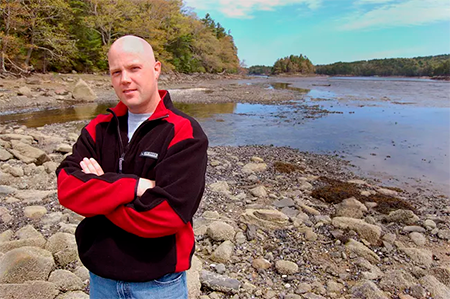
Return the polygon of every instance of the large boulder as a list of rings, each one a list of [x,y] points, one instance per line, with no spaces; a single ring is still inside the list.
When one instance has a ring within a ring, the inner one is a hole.
[[[72,96],[76,101],[85,102],[93,102],[97,97],[97,96],[87,83],[84,80],[80,79],[79,80],[76,84],[73,91]]]
[[[56,286],[52,283],[45,281],[29,281],[22,284],[0,284],[0,298],[17,299],[42,299],[55,298],[59,292]]]
[[[334,217],[331,224],[337,228],[344,229],[350,229],[356,231],[359,235],[370,243],[374,245],[378,244],[382,231],[381,227],[374,225],[366,223],[364,220],[346,217]]]
[[[6,253],[0,260],[0,283],[22,283],[33,280],[47,280],[51,271],[56,266],[52,255],[49,251],[36,247],[25,246],[20,248],[14,249]]]
[[[50,159],[45,152],[40,149],[36,148],[32,146],[16,140],[11,140],[12,148],[10,151],[15,157],[19,159],[23,162],[28,164],[30,163],[34,163],[39,166],[45,162],[50,161]]]

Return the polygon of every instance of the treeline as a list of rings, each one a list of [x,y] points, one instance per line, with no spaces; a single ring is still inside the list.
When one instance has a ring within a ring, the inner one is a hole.
[[[345,62],[339,62],[327,65],[316,65],[316,74],[333,75],[366,76],[442,76],[450,76],[450,55],[439,55],[437,56],[433,56],[410,58],[377,59],[366,61],[360,61],[344,63]]]
[[[152,44],[156,58],[163,63],[163,71],[176,71],[186,73],[199,72],[218,73],[225,72],[232,73],[237,72],[239,65],[236,46],[230,33],[207,14],[203,20],[184,8],[182,0],[0,0],[0,73],[14,72],[27,73],[34,71],[41,72],[55,71],[60,72],[69,72],[73,70],[80,72],[106,71],[108,67],[106,57],[106,52],[113,41],[122,35],[133,34],[142,37]]]
[[[248,74],[253,75],[274,75],[286,73],[287,74],[312,74],[315,72],[315,68],[311,61],[307,57],[300,54],[299,56],[293,55],[288,56],[277,60],[272,67],[260,65],[254,66],[248,68]]]

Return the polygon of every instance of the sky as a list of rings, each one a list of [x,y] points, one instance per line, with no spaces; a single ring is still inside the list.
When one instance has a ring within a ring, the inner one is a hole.
[[[231,32],[238,50],[239,59],[248,66],[257,65],[265,65],[272,66],[277,59],[292,55],[303,55],[308,57],[314,65],[334,63],[340,61],[346,62],[382,58],[406,58],[450,53],[450,0],[237,0],[184,0],[185,6],[202,18],[209,13],[215,22]]]

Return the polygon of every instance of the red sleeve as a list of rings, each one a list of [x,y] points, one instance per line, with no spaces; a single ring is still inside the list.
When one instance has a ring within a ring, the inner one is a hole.
[[[65,158],[56,171],[57,175],[57,185],[59,202],[65,207],[81,215],[88,217],[99,215],[104,215],[110,213],[119,206],[133,201],[135,197],[135,193],[138,177],[134,175],[128,175],[112,173],[106,173],[102,176],[98,176],[93,174],[85,174],[81,169],[80,162],[84,157],[98,159],[95,148],[95,142],[90,133],[87,129],[89,125],[81,131],[82,132],[74,146],[72,154]]]

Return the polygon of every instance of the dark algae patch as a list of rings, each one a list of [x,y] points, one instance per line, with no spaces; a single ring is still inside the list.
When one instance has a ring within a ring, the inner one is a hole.
[[[345,182],[323,176],[318,179],[322,184],[311,193],[312,197],[322,200],[328,203],[337,204],[348,198],[353,197],[362,202],[373,202],[377,203],[376,210],[381,213],[387,214],[393,210],[402,209],[416,211],[415,207],[405,200],[392,196],[377,193],[367,196],[361,195],[362,188],[356,184]],[[398,192],[402,192],[402,190],[398,188],[389,188]]]
[[[302,171],[305,169],[297,165],[289,163],[277,161],[277,162],[274,163],[274,167],[277,172],[284,173],[291,173],[297,171]]]

